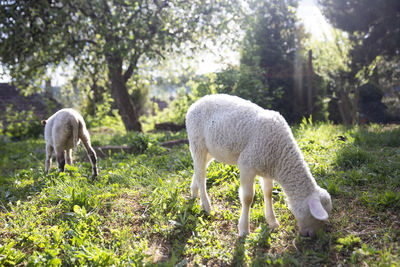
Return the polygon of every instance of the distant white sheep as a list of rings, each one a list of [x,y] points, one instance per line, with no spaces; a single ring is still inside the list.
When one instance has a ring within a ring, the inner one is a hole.
[[[92,178],[94,178],[98,175],[97,166],[97,157],[95,152],[90,143],[90,136],[83,118],[77,111],[67,108],[69,109],[62,109],[55,113],[47,120],[43,120],[41,124],[45,125],[44,136],[46,143],[46,152],[45,171],[47,174],[51,167],[51,163],[53,151],[55,152],[56,160],[59,171],[64,171],[65,162],[70,165],[72,164],[72,148],[76,148],[80,140],[82,140],[92,165]],[[65,158],[65,153],[66,155],[66,161]]]
[[[290,209],[299,223],[301,236],[313,236],[318,229],[322,226],[332,208],[331,199],[328,192],[318,186],[309,169],[286,121],[278,112],[263,109],[255,104],[235,96],[223,95],[210,95],[202,98],[192,105],[189,109],[186,116],[186,124],[190,149],[193,160],[194,173],[191,185],[192,197],[197,197],[199,188],[202,208],[210,213],[210,201],[206,191],[206,169],[209,162],[214,158],[219,161],[228,164],[237,164],[240,170],[240,185],[239,194],[242,205],[242,209],[239,224],[239,235],[243,236],[249,233],[249,211],[254,195],[254,180],[256,175],[261,176],[262,186],[264,194],[266,221],[272,229],[279,226],[272,208],[272,200],[273,180],[278,182],[287,196]]]

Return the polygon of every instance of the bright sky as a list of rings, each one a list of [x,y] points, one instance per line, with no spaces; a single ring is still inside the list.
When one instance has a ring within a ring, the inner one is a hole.
[[[4,74],[3,76],[3,69],[1,65],[0,66],[0,83],[6,83],[10,82],[10,78],[9,76]]]
[[[200,59],[198,62],[197,71],[196,73],[200,75],[209,73],[219,71],[228,65],[239,65],[240,56],[238,51],[234,51],[226,49],[224,50],[219,49],[213,53],[209,52],[202,52],[200,55]],[[217,54],[221,56],[217,56]]]
[[[301,0],[298,7],[297,12],[298,17],[303,23],[307,32],[312,34],[312,38],[322,39],[321,40],[329,39],[331,35],[331,28],[330,24],[326,21],[318,7],[316,3],[317,0]],[[201,55],[202,59],[198,65],[198,69],[197,74],[204,74],[220,70],[225,66],[219,63],[219,58],[212,53],[204,53]],[[225,54],[224,59],[225,64],[231,64],[235,65],[239,64],[239,53],[231,51],[219,51],[215,54],[220,54],[221,52]]]
[[[316,3],[317,0],[301,0],[297,12],[298,17],[303,21],[306,31],[312,34],[313,38],[324,39],[328,38],[329,39],[331,27],[324,18]],[[213,72],[221,69],[227,64],[233,64],[235,65],[239,63],[239,56],[238,52],[229,51],[226,49],[222,51],[220,47],[215,53],[201,53],[198,65],[198,74],[203,74]],[[60,85],[65,82],[65,78],[60,76],[59,74],[56,74],[53,79],[53,86]],[[0,65],[0,82],[9,82],[10,78],[6,75],[1,76],[2,70]],[[222,55],[225,63],[221,65],[221,58],[214,55],[217,54]]]
[[[302,0],[299,4],[297,12],[298,17],[302,20],[305,26],[306,31],[312,34],[313,38],[321,39],[325,39],[330,37],[331,33],[331,26],[326,20],[323,16],[317,5],[316,0]]]

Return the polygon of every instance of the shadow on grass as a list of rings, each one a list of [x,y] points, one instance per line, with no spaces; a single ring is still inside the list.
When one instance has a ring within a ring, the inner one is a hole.
[[[345,141],[341,149],[337,151],[334,163],[336,167],[324,182],[329,192],[333,195],[339,197],[349,197],[359,203],[361,203],[376,212],[388,210],[396,211],[400,211],[400,178],[400,127],[395,126],[387,127],[382,129],[370,126],[358,128],[352,135],[354,138],[354,142]]]
[[[248,254],[249,252],[249,264],[246,265],[241,255],[241,249],[244,249],[243,246],[238,246],[235,263],[239,263],[235,266],[243,266],[247,265],[254,266],[318,266],[325,265],[330,263],[331,253],[334,249],[334,242],[332,242],[332,237],[325,233],[319,233],[318,237],[310,238],[297,235],[289,235],[293,240],[287,240],[284,242],[290,242],[281,248],[282,241],[278,241],[276,236],[271,235],[271,231],[263,231],[256,236],[246,241],[249,245]],[[241,259],[241,262],[236,260]],[[245,243],[241,241],[243,245]]]
[[[338,238],[346,237],[353,234],[362,237],[361,242],[365,241],[365,246],[385,246],[383,242],[378,245],[370,240],[390,240],[397,235],[392,233],[393,223],[399,220],[400,202],[400,126],[383,126],[379,128],[373,125],[349,129],[346,138],[339,136],[337,142],[340,142],[340,147],[332,157],[332,170],[328,173],[322,172],[316,176],[322,186],[328,190],[332,197],[334,208],[331,218],[332,227],[331,232],[320,236],[315,240],[309,240],[298,237],[294,244],[297,251],[285,252],[284,257],[287,259],[306,260],[307,265],[331,264],[334,259],[338,259],[342,262],[349,262],[353,261],[356,266],[359,262],[353,254],[357,252],[357,247],[351,247],[338,251]],[[386,233],[385,239],[382,233]]]
[[[245,247],[246,239],[245,237],[241,237],[237,238],[235,245],[232,262],[231,261],[231,266],[244,266],[246,265],[245,260],[245,255],[246,251]]]
[[[383,125],[378,128],[370,126],[363,127],[359,127],[357,131],[354,134],[355,140],[355,144],[360,146],[369,147],[390,147],[394,148],[396,147],[400,147],[400,127],[395,125],[391,125],[385,126]]]
[[[35,170],[23,170],[17,173],[15,176],[1,177],[0,182],[0,201],[3,203],[12,203],[18,201],[25,201],[29,199],[29,197],[33,196],[41,192],[47,183],[45,180],[45,175],[43,171],[38,172]]]
[[[8,206],[16,203],[29,201],[34,197],[41,194],[44,190],[46,193],[46,201],[53,203],[63,202],[64,205],[67,211],[72,211],[73,205],[85,206],[88,210],[99,201],[98,194],[100,190],[91,192],[94,185],[89,176],[84,176],[77,172],[76,167],[66,165],[66,169],[65,172],[60,172],[54,167],[49,174],[45,174],[43,168],[23,170],[18,172],[13,176],[10,176],[1,180],[0,194],[0,201],[2,204],[2,208],[7,209]]]
[[[199,215],[195,210],[196,208],[196,199],[192,199],[185,200],[185,203],[180,210],[180,212],[177,212],[175,216],[169,220],[169,223],[173,225],[167,236],[163,237],[168,244],[168,248],[163,252],[169,255],[163,255],[157,259],[156,259],[155,263],[160,264],[165,264],[167,259],[168,263],[174,266],[187,266],[183,263],[187,262],[187,259],[183,258],[184,248],[188,241],[196,230],[197,226],[200,222],[199,223],[200,218],[205,221],[210,221],[212,217],[204,211],[200,211]]]

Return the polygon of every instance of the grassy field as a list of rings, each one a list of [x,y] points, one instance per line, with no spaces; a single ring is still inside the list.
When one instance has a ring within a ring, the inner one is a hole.
[[[334,207],[326,232],[319,232],[316,238],[301,238],[294,217],[288,209],[284,194],[277,183],[274,189],[274,207],[280,226],[278,230],[271,231],[266,224],[263,213],[263,196],[258,182],[251,212],[251,234],[246,238],[238,238],[237,228],[240,204],[238,196],[239,172],[236,167],[214,162],[209,166],[207,185],[213,208],[211,215],[207,215],[200,209],[199,200],[190,200],[190,182],[193,170],[187,144],[165,149],[159,144],[163,141],[184,138],[186,133],[170,134],[131,134],[93,133],[93,145],[134,145],[142,152],[135,154],[120,153],[99,160],[99,178],[93,182],[89,180],[91,169],[81,145],[76,154],[77,163],[59,174],[54,167],[50,175],[44,175],[44,140],[27,140],[18,142],[0,141],[1,168],[0,179],[0,266],[29,265],[69,265],[86,266],[132,265],[191,266],[195,265],[242,266],[400,266],[400,127],[375,125],[350,128],[325,124],[304,123],[293,128],[296,139],[318,184],[330,192]]]

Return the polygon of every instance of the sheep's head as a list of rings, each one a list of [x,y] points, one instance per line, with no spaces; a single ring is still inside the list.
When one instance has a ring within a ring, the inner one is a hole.
[[[300,228],[300,234],[303,236],[314,236],[318,230],[324,225],[324,221],[328,219],[332,206],[331,199],[329,193],[324,189],[318,188],[315,192],[305,199],[301,205],[300,210],[298,210],[296,218],[298,220]]]

